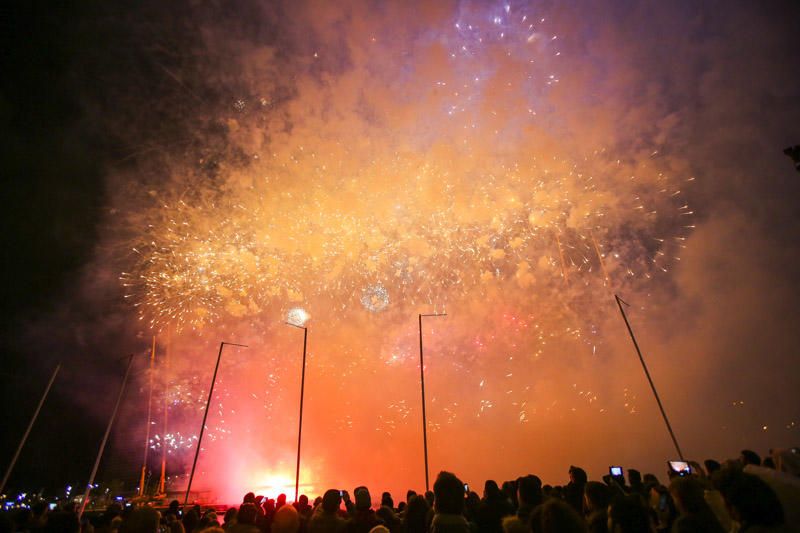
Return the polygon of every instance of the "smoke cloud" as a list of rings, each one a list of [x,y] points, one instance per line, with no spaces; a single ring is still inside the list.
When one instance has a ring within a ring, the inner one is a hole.
[[[302,333],[283,323],[290,308],[304,308],[310,315],[303,434],[302,488],[312,494],[365,484],[375,491],[424,488],[417,313],[447,312],[447,317],[424,319],[425,373],[431,471],[453,470],[472,486],[534,472],[551,484],[565,483],[569,464],[584,466],[595,479],[612,463],[664,475],[664,461],[676,456],[614,301],[615,292],[632,305],[626,309],[685,454],[694,459],[734,457],[744,445],[760,451],[796,444],[800,384],[792,356],[797,351],[797,184],[780,150],[796,140],[798,83],[789,66],[798,43],[786,14],[741,5],[680,3],[641,5],[492,2],[239,2],[220,4],[150,3],[122,13],[107,7],[89,21],[91,31],[108,36],[108,46],[82,58],[76,68],[88,128],[103,134],[109,153],[103,223],[75,303],[50,323],[71,324],[65,342],[98,346],[111,337],[142,353],[153,334],[159,346],[151,458],[169,441],[168,468],[178,489],[185,482],[219,341],[240,342],[249,349],[225,349],[194,486],[230,503],[247,490],[291,491],[294,480]],[[141,366],[113,454],[140,457],[130,443],[144,441],[148,379]],[[169,405],[168,436],[163,433],[163,404]],[[95,397],[77,401],[96,407]]]

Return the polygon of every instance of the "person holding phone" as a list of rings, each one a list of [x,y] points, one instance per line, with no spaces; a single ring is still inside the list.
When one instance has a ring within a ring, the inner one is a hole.
[[[314,512],[308,523],[307,529],[308,533],[338,533],[344,530],[346,522],[340,515],[340,508],[344,491],[333,489],[329,489],[324,493],[322,502],[318,511]]]
[[[434,516],[430,526],[429,533],[471,533],[472,529],[464,514],[464,507],[465,503],[463,482],[451,472],[442,471],[438,475],[433,488],[435,497]]]

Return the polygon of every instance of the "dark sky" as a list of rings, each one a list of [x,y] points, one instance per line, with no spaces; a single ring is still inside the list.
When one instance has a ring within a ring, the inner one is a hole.
[[[215,118],[229,112],[236,96],[256,98],[255,84],[269,85],[270,108],[290,126],[242,124],[241,129],[269,129],[269,148],[307,138],[302,129],[341,121],[340,129],[362,127],[349,117],[301,120],[315,80],[341,102],[350,88],[380,77],[380,70],[358,55],[358,35],[386,30],[392,40],[381,52],[394,59],[420,54],[419,63],[434,72],[439,66],[419,53],[428,27],[449,22],[465,3],[420,4],[419,9],[382,10],[368,2],[347,3],[340,11],[325,4],[240,1],[198,5],[194,2],[33,2],[2,8],[0,100],[3,205],[2,384],[3,426],[0,457],[4,468],[56,362],[65,366],[12,478],[10,486],[58,488],[86,477],[123,369],[122,356],[147,350],[149,332],[138,324],[116,278],[128,266],[131,226],[116,219],[144,207],[150,190],[174,189],[185,161],[194,161],[194,189],[249,167],[248,143]],[[661,151],[670,172],[699,178],[687,198],[696,209],[695,227],[677,269],[651,290],[637,285],[637,295],[655,294],[650,316],[639,323],[666,388],[702,391],[683,399],[676,392],[671,399],[683,433],[699,453],[734,454],[747,440],[760,450],[797,443],[800,415],[797,328],[800,261],[800,176],[781,150],[800,141],[800,78],[796,50],[800,50],[800,10],[796,2],[687,2],[658,3],[597,2],[541,5],[564,33],[565,61],[559,89],[547,94],[551,133],[573,151],[608,146],[638,162],[646,160],[651,148]],[[108,463],[114,476],[138,461],[118,441]],[[621,362],[593,368],[594,380],[612,382]],[[387,127],[403,128],[406,108],[385,112]],[[138,363],[129,399],[141,394],[142,363]],[[368,102],[378,115],[399,102]],[[328,52],[318,64],[302,62],[318,49]],[[731,416],[730,404],[741,399],[746,406]],[[629,349],[622,336],[607,343]],[[477,2],[478,10],[500,4]],[[122,416],[138,416],[130,405]]]

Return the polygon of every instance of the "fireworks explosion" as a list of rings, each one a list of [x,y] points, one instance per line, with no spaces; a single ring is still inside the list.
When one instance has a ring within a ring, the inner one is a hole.
[[[514,281],[521,290],[562,292],[569,285],[617,287],[625,276],[646,276],[667,271],[689,226],[680,217],[691,214],[686,205],[671,208],[670,201],[681,191],[665,182],[646,199],[634,188],[627,200],[598,189],[597,182],[620,183],[615,177],[600,179],[573,169],[562,171],[536,167],[522,170],[518,164],[482,172],[472,167],[469,178],[457,178],[448,169],[431,170],[431,164],[399,165],[395,162],[366,169],[361,179],[333,176],[329,164],[314,165],[314,178],[301,188],[268,177],[252,179],[244,190],[226,191],[203,206],[181,200],[158,211],[164,222],[152,226],[148,236],[151,245],[135,249],[142,259],[135,272],[124,277],[145,318],[158,330],[169,323],[196,328],[222,320],[261,315],[269,308],[320,299],[345,313],[359,300],[370,312],[386,309],[391,299],[399,305],[444,305],[454,297],[484,292],[487,284]],[[654,233],[670,222],[677,222],[676,234]],[[631,225],[624,228],[607,227],[604,221],[621,219]],[[631,246],[629,235],[639,237]]]
[[[448,315],[426,328],[431,350],[431,432],[463,431],[480,419],[540,427],[577,408],[600,414],[609,408],[598,392],[572,382],[556,395],[548,383],[560,375],[559,364],[578,366],[596,357],[608,304],[616,290],[638,291],[656,276],[668,276],[692,227],[692,213],[681,190],[689,176],[671,176],[654,148],[646,162],[600,146],[577,155],[558,145],[559,108],[550,94],[571,72],[562,72],[560,42],[564,41],[542,11],[523,4],[463,5],[440,26],[406,33],[401,44],[382,37],[378,15],[339,49],[321,46],[293,57],[294,95],[286,98],[273,81],[261,77],[256,56],[240,57],[243,81],[218,105],[202,106],[208,143],[189,155],[172,153],[159,186],[148,190],[144,207],[118,200],[128,232],[134,234],[121,280],[142,321],[154,332],[175,331],[173,374],[165,385],[178,429],[151,441],[153,449],[168,445],[170,453],[194,447],[195,419],[208,386],[197,363],[220,337],[249,343],[250,350],[227,354],[209,423],[211,442],[227,439],[254,447],[265,441],[271,452],[231,455],[209,443],[209,453],[219,464],[204,467],[209,480],[228,479],[231,496],[245,483],[290,473],[299,346],[283,323],[310,327],[309,443],[335,431],[351,445],[366,433],[407,443],[418,438],[408,423],[418,417],[416,332],[412,324],[417,312],[447,311]],[[337,479],[350,463],[314,449],[304,467],[317,480]],[[376,404],[379,413],[367,424],[358,406]],[[530,378],[530,369],[544,359],[551,362],[537,368],[539,380]],[[626,392],[624,411],[636,412]],[[419,483],[411,473],[397,483]]]

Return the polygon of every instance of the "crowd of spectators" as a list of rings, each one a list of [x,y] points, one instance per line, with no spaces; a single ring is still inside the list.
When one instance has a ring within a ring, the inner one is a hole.
[[[568,471],[569,481],[564,486],[543,484],[538,476],[530,474],[499,484],[491,479],[485,482],[482,496],[471,490],[453,473],[441,471],[431,491],[420,494],[410,490],[396,506],[392,495],[384,491],[377,506],[367,486],[355,487],[352,498],[347,490],[331,489],[311,502],[304,494],[291,504],[282,493],[276,500],[248,493],[238,507],[229,507],[221,517],[214,509],[196,505],[183,509],[177,500],[161,511],[147,503],[126,507],[113,503],[104,512],[83,515],[80,521],[75,508],[50,509],[43,501],[26,508],[0,514],[0,533],[458,533],[589,532],[593,533],[724,532],[779,532],[800,531],[800,450],[774,451],[764,462],[754,451],[743,450],[739,458],[722,463],[709,459],[702,465],[690,462],[691,472],[668,471],[665,485],[656,476],[631,469],[624,475],[611,473],[599,481],[590,481],[582,467],[571,466]]]

